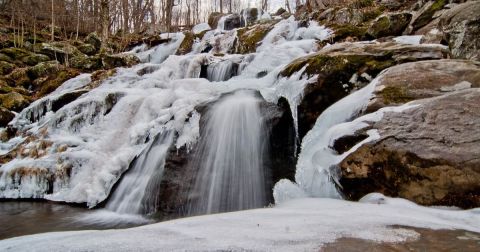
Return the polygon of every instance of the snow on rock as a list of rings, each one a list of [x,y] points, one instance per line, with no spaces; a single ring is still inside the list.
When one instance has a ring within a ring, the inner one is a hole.
[[[340,200],[308,198],[293,200],[271,208],[260,209],[180,219],[135,228],[119,230],[62,232],[40,234],[14,238],[0,241],[0,251],[63,251],[67,248],[72,251],[225,251],[318,251],[322,245],[332,242],[341,237],[349,237],[369,240],[377,242],[402,242],[418,238],[420,234],[408,227],[439,229],[462,229],[474,232],[480,232],[480,210],[476,209],[463,211],[457,210],[446,210],[422,207],[406,200],[386,197],[380,194],[369,194],[359,202],[352,202]]]
[[[210,30],[211,30],[211,27],[207,24],[209,23],[201,23],[196,25],[192,28],[192,32],[195,34],[199,34],[205,31]]]

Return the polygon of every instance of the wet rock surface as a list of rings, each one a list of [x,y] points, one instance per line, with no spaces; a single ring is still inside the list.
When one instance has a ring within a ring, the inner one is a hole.
[[[370,192],[377,191],[391,196],[405,198],[424,205],[453,205],[465,208],[480,207],[480,154],[480,132],[478,128],[480,115],[480,108],[478,104],[480,97],[480,88],[473,88],[465,90],[454,92],[438,97],[415,101],[412,108],[399,113],[387,113],[379,122],[373,123],[369,129],[376,129],[380,135],[380,139],[364,145],[344,159],[339,165],[341,172],[341,183],[346,197],[350,199],[357,199]]]

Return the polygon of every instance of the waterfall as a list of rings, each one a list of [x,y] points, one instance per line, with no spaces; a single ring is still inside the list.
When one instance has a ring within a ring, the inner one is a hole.
[[[265,176],[264,171],[264,155],[266,151],[265,139],[268,134],[259,107],[260,99],[256,96],[255,92],[247,90],[240,90],[225,97],[215,104],[206,114],[205,124],[196,154],[190,165],[199,167],[193,190],[191,190],[188,211],[190,215],[231,211],[261,207],[266,204]]]
[[[209,65],[207,69],[207,79],[211,81],[217,82],[222,81],[226,81],[232,77],[235,76],[237,71],[236,66],[238,67],[238,65],[234,64],[235,63],[229,60],[224,60],[226,61],[222,61]]]
[[[125,175],[112,195],[106,207],[108,209],[120,213],[136,214],[145,213],[150,213],[156,209],[157,202],[153,192],[157,187],[155,186],[160,183],[163,172],[166,156],[169,148],[173,140],[173,135],[172,131],[166,131],[156,136],[142,153],[137,158],[132,164],[129,170]]]

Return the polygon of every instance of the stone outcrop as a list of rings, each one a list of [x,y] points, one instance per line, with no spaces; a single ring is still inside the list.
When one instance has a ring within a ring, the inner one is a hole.
[[[461,60],[433,60],[431,61],[422,61],[403,64],[392,67],[387,70],[382,75],[377,85],[374,96],[367,109],[368,112],[374,111],[386,106],[396,106],[414,100],[443,95],[447,92],[456,91],[473,87],[480,87],[480,62]]]
[[[390,196],[405,198],[424,205],[452,205],[468,208],[480,206],[480,130],[480,107],[477,103],[480,99],[480,88],[473,88],[461,91],[452,92],[442,96],[415,101],[412,105],[417,105],[402,112],[385,114],[381,120],[373,124],[368,128],[377,130],[380,136],[378,140],[366,144],[347,156],[339,165],[341,172],[341,182],[345,195],[350,199],[358,199],[369,192],[380,192]]]
[[[341,43],[332,45],[321,50],[317,53],[298,59],[289,64],[280,74],[284,76],[289,76],[298,71],[307,65],[306,72],[309,76],[318,75],[317,82],[307,86],[304,92],[304,97],[298,108],[299,122],[299,134],[301,138],[312,128],[318,117],[325,109],[340,99],[346,96],[352,90],[359,87],[359,82],[367,83],[382,70],[392,66],[406,62],[434,59],[441,59],[447,57],[448,51],[441,46],[431,45],[413,45],[399,44],[391,42],[385,43]]]
[[[408,12],[403,12],[399,13],[390,13],[382,15],[373,21],[368,30],[367,33],[371,38],[377,38],[389,36],[398,36],[402,34],[405,29],[408,25],[412,17],[412,14]]]
[[[444,33],[444,40],[448,43],[453,57],[463,59],[480,60],[480,1],[470,1],[463,4],[458,5],[447,11],[440,17],[439,29]]]

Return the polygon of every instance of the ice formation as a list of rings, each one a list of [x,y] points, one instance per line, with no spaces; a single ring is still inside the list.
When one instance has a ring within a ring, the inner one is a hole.
[[[174,55],[185,36],[181,33],[161,35],[170,42],[151,48],[140,46],[127,53],[135,53],[144,62],[131,68],[119,68],[114,75],[101,82],[97,88],[90,86],[90,75],[82,75],[67,82],[52,94],[33,103],[18,115],[11,124],[24,133],[24,137],[15,138],[1,145],[2,151],[15,153],[12,160],[0,167],[0,198],[45,198],[58,201],[86,203],[92,207],[107,198],[114,185],[127,170],[134,158],[146,151],[159,132],[167,130],[176,135],[172,144],[178,148],[182,146],[191,147],[199,137],[199,124],[200,116],[195,110],[196,106],[216,100],[223,94],[240,89],[252,89],[260,91],[266,100],[275,102],[281,97],[287,97],[293,112],[302,97],[303,87],[315,79],[306,77],[300,72],[289,78],[278,78],[279,72],[292,60],[318,50],[317,40],[326,40],[332,32],[312,22],[309,28],[299,28],[297,21],[291,18],[277,23],[274,28],[265,38],[255,53],[244,55],[234,55],[214,56],[215,53],[227,53],[235,47],[236,30],[226,31],[219,29],[207,32],[201,41],[196,42],[191,53],[181,56]],[[64,98],[76,97],[61,106],[54,105]],[[207,76],[200,77],[204,66],[207,66]]]

